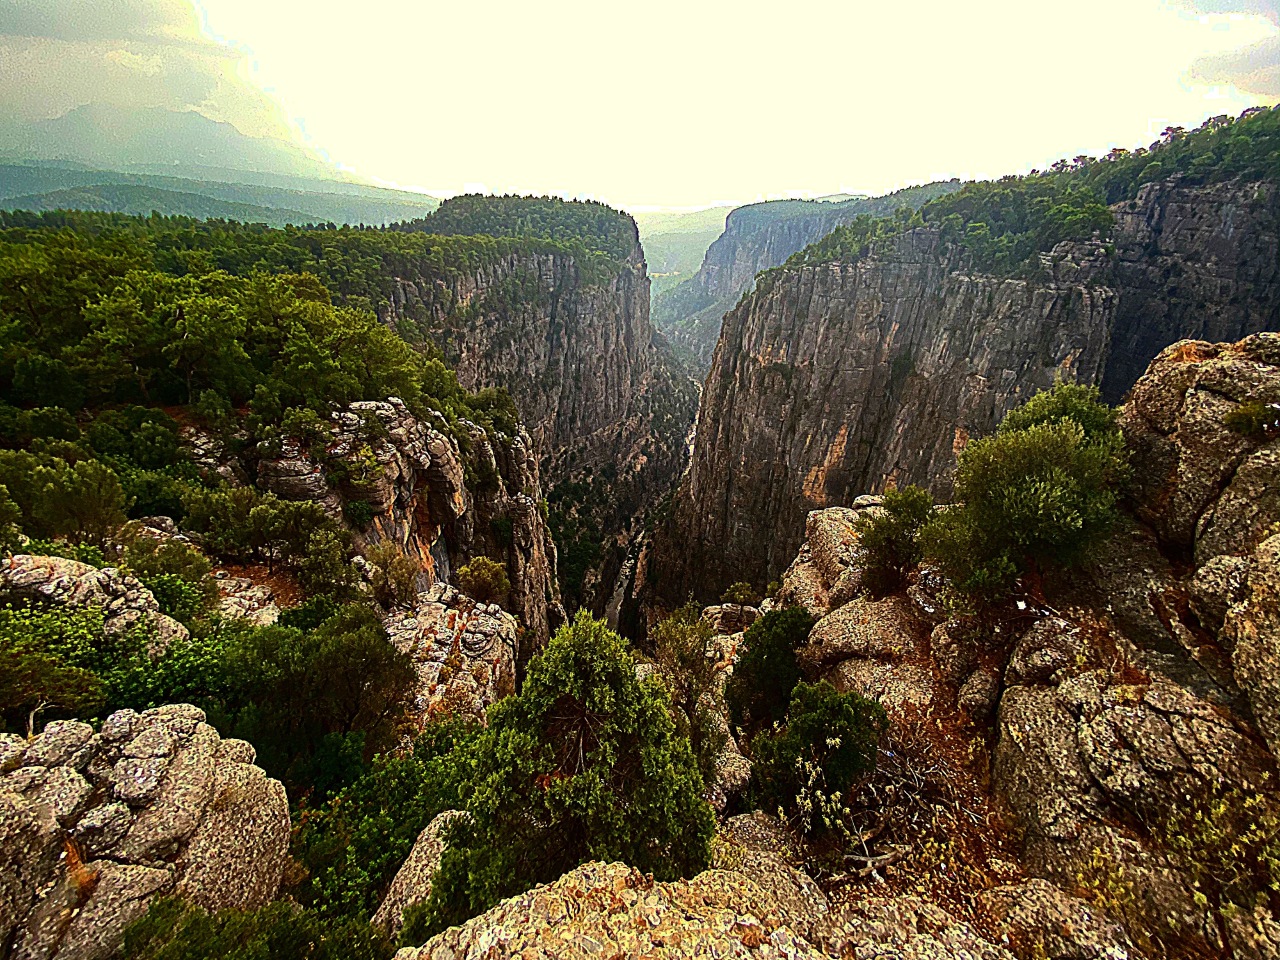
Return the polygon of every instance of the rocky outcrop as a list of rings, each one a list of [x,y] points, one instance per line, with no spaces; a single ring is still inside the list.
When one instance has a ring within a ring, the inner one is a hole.
[[[844,503],[890,484],[923,483],[945,494],[947,473],[968,435],[990,432],[1008,409],[1062,377],[1092,381],[1100,377],[1115,295],[1090,281],[1104,265],[1097,259],[1057,262],[1047,280],[1005,280],[966,274],[935,231],[921,227],[858,262],[787,268],[767,278],[727,316],[704,391],[691,466],[657,544],[650,579],[660,597],[714,596],[733,581],[744,579],[760,585],[779,576],[796,553],[807,512]]]
[[[821,960],[849,957],[900,956],[924,960],[950,960],[955,957],[1011,960],[1010,954],[938,906],[918,900],[879,898],[833,908],[814,882],[794,866],[779,841],[779,828],[760,814],[732,819],[725,825],[713,868],[688,880],[658,882],[621,863],[589,862],[553,882],[505,901],[480,916],[440,934],[421,947],[401,949],[396,960],[440,960],[451,957],[482,955],[491,958],[574,958],[660,955],[666,957],[768,957]]]
[[[277,896],[291,829],[284,788],[253,765],[254,749],[242,740],[222,740],[197,707],[171,704],[138,714],[129,709],[111,715],[96,734],[88,724],[71,721],[53,722],[32,742],[0,734],[0,942],[12,958],[57,957],[102,960],[117,955],[126,926],[145,913],[154,898],[174,894],[208,910],[258,907]]]
[[[959,180],[909,188],[878,198],[861,197],[839,202],[791,200],[772,201],[738,207],[728,215],[722,235],[709,246],[700,268],[693,277],[654,299],[653,316],[658,328],[678,346],[692,356],[699,375],[706,374],[720,331],[722,318],[752,284],[760,272],[783,264],[791,255],[859,216],[892,214],[898,207],[918,208],[925,200],[960,189]]]
[[[411,658],[418,678],[407,712],[407,721],[418,730],[431,721],[448,716],[467,716],[483,721],[488,706],[515,692],[519,644],[517,620],[496,605],[478,604],[446,583],[437,583],[418,596],[413,608],[393,610],[384,622],[391,644]]]
[[[510,607],[540,644],[561,620],[555,550],[542,507],[540,471],[529,436],[518,428],[514,436],[490,432],[463,419],[458,428],[464,432],[466,452],[438,413],[434,422],[418,419],[398,397],[385,400],[358,402],[332,412],[320,441],[309,445],[294,437],[283,438],[277,449],[257,451],[255,459],[242,454],[236,461],[241,470],[254,472],[258,485],[286,499],[315,501],[336,520],[350,524],[359,548],[390,541],[419,566],[418,587],[450,581],[458,569],[474,556],[484,555],[504,560],[511,582]],[[232,608],[268,609],[251,597],[239,597],[228,605]],[[201,448],[212,464],[226,462],[207,437]]]
[[[109,636],[118,636],[139,627],[152,632],[152,651],[161,652],[172,640],[188,638],[188,630],[176,620],[160,612],[159,605],[152,593],[135,578],[112,567],[98,568],[77,561],[56,557],[17,554],[0,561],[0,600],[22,601],[72,607],[92,607],[103,611],[103,631]]]
[[[1250,553],[1280,515],[1280,491],[1273,482],[1280,469],[1280,438],[1264,427],[1254,432],[1230,425],[1229,419],[1249,403],[1280,410],[1280,334],[1263,333],[1229,345],[1184,340],[1163,350],[1134,389],[1124,408],[1122,426],[1135,470],[1134,498],[1140,516],[1170,549],[1192,553],[1197,568],[1219,555],[1240,555]]]

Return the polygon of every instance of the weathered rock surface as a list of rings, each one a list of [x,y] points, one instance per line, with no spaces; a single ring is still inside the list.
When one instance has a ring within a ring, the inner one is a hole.
[[[1258,548],[1247,583],[1247,598],[1230,608],[1224,619],[1223,637],[1230,646],[1235,677],[1247,696],[1258,726],[1267,741],[1273,755],[1280,756],[1280,533],[1264,541]]]
[[[1140,517],[1154,529],[1167,547],[1192,553],[1197,567],[1220,555],[1246,555],[1257,545],[1280,512],[1280,491],[1273,482],[1280,473],[1280,438],[1245,434],[1230,426],[1227,419],[1248,402],[1280,405],[1280,333],[1261,333],[1232,344],[1212,344],[1199,341],[1181,341],[1163,350],[1136,386],[1124,408],[1121,424],[1135,470],[1134,497]]]
[[[467,390],[504,386],[515,399],[540,462],[550,498],[563,483],[571,508],[588,514],[605,547],[601,561],[590,569],[580,595],[594,610],[603,611],[640,525],[633,522],[668,492],[682,473],[687,455],[685,438],[697,408],[697,387],[678,371],[669,347],[649,322],[649,279],[634,223],[630,225],[636,240],[629,255],[602,271],[580,263],[569,253],[515,254],[499,257],[472,272],[413,280],[402,276],[391,303],[379,307],[391,323],[411,318],[430,333]],[[591,488],[595,495],[577,496],[578,483]]]
[[[731,309],[761,271],[783,264],[791,255],[861,215],[885,215],[901,207],[917,208],[926,200],[961,188],[958,180],[910,188],[881,197],[832,202],[794,200],[772,201],[739,207],[729,213],[722,235],[709,246],[699,271],[686,282],[654,298],[653,317],[659,329],[695,358],[700,376],[706,374],[720,331],[722,317]]]
[[[1235,341],[1255,332],[1280,329],[1280,190],[1274,182],[1233,181],[1197,186],[1177,179],[1142,185],[1135,200],[1115,205],[1114,257],[1108,284],[1120,295],[1102,387],[1108,402],[1117,403],[1163,348],[1178,340]]]
[[[125,926],[144,913],[153,898],[174,893],[208,910],[256,907],[276,897],[287,853],[290,825],[285,789],[252,764],[253,748],[242,741],[221,739],[198,708],[178,703],[142,712],[120,711],[107,718],[98,734],[86,723],[55,721],[17,754],[15,738],[7,740],[0,791],[0,942],[11,946],[7,956],[105,959],[118,953]]]
[[[56,557],[23,555],[19,554],[0,561],[0,599],[11,601],[27,601],[73,607],[94,607],[104,611],[104,631],[109,635],[118,635],[140,626],[154,631],[156,649],[162,649],[175,639],[185,639],[189,633],[182,624],[160,612],[158,603],[152,593],[135,578],[110,567],[100,569],[77,561]]]
[[[486,709],[501,698],[515,692],[518,639],[516,619],[495,605],[480,605],[446,583],[438,583],[419,595],[413,609],[393,611],[384,622],[392,645],[412,658],[418,680],[407,717],[418,728],[435,719],[452,715],[465,715],[484,721]]]
[[[1137,954],[1124,929],[1097,912],[1081,900],[1071,897],[1045,880],[1033,879],[1024,883],[997,887],[981,895],[981,909],[992,922],[999,933],[999,938],[1019,960],[1128,960]]]

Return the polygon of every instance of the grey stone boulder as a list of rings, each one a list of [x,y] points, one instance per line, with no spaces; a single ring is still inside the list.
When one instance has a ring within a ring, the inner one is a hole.
[[[0,784],[0,942],[12,944],[12,958],[107,960],[118,952],[125,927],[144,912],[153,898],[173,892],[206,909],[253,908],[274,899],[279,888],[291,829],[284,787],[244,760],[253,754],[241,741],[223,742],[197,707],[170,705],[142,712],[122,711],[110,716],[96,736],[86,724],[53,723],[27,746]]]
[[[73,607],[95,607],[104,611],[104,631],[110,635],[120,634],[140,625],[155,631],[154,649],[162,650],[175,639],[186,639],[189,634],[183,624],[159,612],[159,604],[149,590],[134,578],[111,567],[99,569],[87,564],[59,557],[15,555],[0,562],[0,600],[27,601]]]
[[[463,812],[450,810],[440,814],[420,833],[408,858],[399,870],[371,922],[394,940],[398,937],[404,921],[404,913],[410,907],[424,902],[430,897],[433,881],[445,849],[448,830],[458,819],[468,816]]]

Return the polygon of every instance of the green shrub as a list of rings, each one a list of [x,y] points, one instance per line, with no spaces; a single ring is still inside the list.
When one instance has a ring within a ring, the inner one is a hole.
[[[372,917],[401,865],[405,862],[420,832],[441,812],[462,807],[460,792],[468,773],[466,746],[480,730],[477,723],[456,718],[430,725],[415,743],[411,756],[379,756],[372,769],[319,807],[301,811],[293,852],[308,874],[297,895],[302,902],[325,917]]]
[[[253,910],[225,909],[212,914],[176,898],[163,898],[152,902],[146,914],[127,927],[122,957],[128,960],[390,960],[394,949],[386,937],[362,920],[328,922],[287,902],[278,901]]]
[[[1280,404],[1264,404],[1260,401],[1250,401],[1241,404],[1225,416],[1224,423],[1229,429],[1240,435],[1260,440],[1264,440],[1280,435]]]
[[[1117,500],[1128,469],[1115,412],[1099,402],[1093,389],[1061,384],[1009,414],[996,435],[971,442],[960,454],[955,483],[956,505],[937,514],[919,533],[923,550],[962,591],[990,599],[1006,593],[1020,574],[1038,575],[1046,565],[1068,566],[1078,563],[1109,531],[1118,517]]]
[[[122,564],[151,590],[160,605],[162,612],[186,624],[213,609],[218,597],[217,585],[211,576],[212,564],[199,550],[182,541],[152,537],[137,531],[129,531],[124,536],[129,541],[124,551]]]
[[[859,536],[859,543],[865,554],[864,585],[873,596],[882,596],[900,587],[908,571],[921,561],[921,551],[917,541],[920,530],[933,514],[933,501],[928,492],[917,486],[912,485],[884,493],[883,510],[862,512],[854,523]]]
[[[363,500],[352,500],[346,502],[343,507],[344,518],[356,529],[365,529],[372,523],[376,515],[376,511],[372,504]]]
[[[365,557],[372,567],[372,578],[371,583],[375,597],[384,608],[409,604],[417,594],[418,567],[397,545],[389,541],[383,541],[369,548]]]
[[[721,598],[721,603],[754,606],[758,606],[762,599],[760,595],[748,582],[737,582],[727,587]]]
[[[719,670],[708,648],[712,635],[709,625],[702,620],[697,606],[691,603],[679,609],[653,627],[648,636],[654,650],[654,658],[669,692],[678,733],[688,739],[704,783],[710,783],[714,777],[717,761],[726,741],[722,718],[718,716],[715,707]]]
[[[771,726],[784,718],[794,689],[802,676],[796,658],[796,649],[806,641],[816,621],[804,608],[794,607],[769,611],[753,623],[744,634],[734,671],[726,685],[725,695],[732,725],[746,734],[748,739],[757,731]]]
[[[32,539],[21,545],[20,552],[25,555],[59,557],[90,565],[99,569],[108,565],[103,550],[99,547],[91,544],[57,541]]]
[[[687,741],[676,734],[665,693],[658,679],[637,680],[634,660],[621,637],[582,612],[531,662],[522,692],[495,705],[471,753],[475,769],[465,791],[470,822],[455,821],[431,895],[429,934],[461,921],[537,883],[550,881],[588,860],[623,861],[664,881],[694,874],[706,866],[715,818],[702,796],[703,784]]]
[[[888,723],[880,704],[852,693],[840,694],[826,681],[815,684],[799,683],[794,690],[783,730],[761,732],[751,743],[754,778],[767,809],[783,808],[808,834],[839,831],[849,791],[875,768],[877,748]]]
[[[457,577],[458,585],[462,592],[479,603],[504,605],[508,603],[511,585],[505,566],[487,557],[477,556],[458,570]]]

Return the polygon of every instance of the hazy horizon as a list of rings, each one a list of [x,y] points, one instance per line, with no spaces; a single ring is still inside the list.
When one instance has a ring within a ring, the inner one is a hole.
[[[20,128],[88,104],[198,112],[253,136],[292,142],[354,176],[442,197],[464,192],[543,194],[596,199],[637,212],[729,206],[782,197],[873,194],[940,179],[984,179],[1046,167],[1057,159],[1149,144],[1164,130],[1280,100],[1280,0],[1083,0],[1068,11],[1001,0],[964,4],[803,3],[780,16],[762,4],[650,4],[640,12],[569,0],[538,6],[489,0],[465,5],[369,0],[353,18],[348,4],[280,0],[124,0],[107,8],[87,0],[12,0],[0,6],[0,89],[4,119]]]

